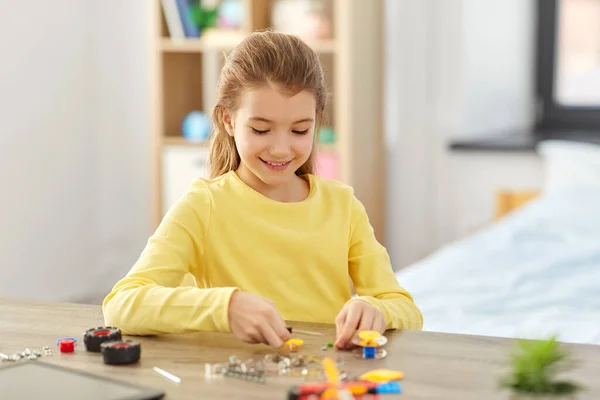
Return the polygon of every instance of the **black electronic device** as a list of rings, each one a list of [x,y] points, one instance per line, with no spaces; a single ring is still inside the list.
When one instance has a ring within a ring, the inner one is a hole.
[[[0,367],[0,398],[4,399],[19,400],[42,399],[82,400],[161,400],[166,394],[154,388],[140,386],[93,374],[37,360],[32,361],[20,361]]]

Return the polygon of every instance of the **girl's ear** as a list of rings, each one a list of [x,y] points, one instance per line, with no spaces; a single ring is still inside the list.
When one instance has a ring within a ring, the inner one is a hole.
[[[228,110],[224,110],[223,113],[223,123],[226,131],[229,136],[233,137],[234,135],[233,119],[232,116]]]

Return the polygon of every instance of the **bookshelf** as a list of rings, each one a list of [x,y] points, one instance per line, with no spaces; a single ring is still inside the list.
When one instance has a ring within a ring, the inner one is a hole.
[[[384,167],[382,89],[382,7],[383,0],[323,0],[330,21],[331,35],[326,39],[306,39],[307,43],[318,52],[326,70],[326,80],[332,95],[326,114],[326,123],[334,132],[334,141],[317,144],[317,173],[337,179],[354,187],[357,196],[365,206],[378,239],[383,241],[384,223]],[[251,32],[272,27],[271,20],[272,7],[277,0],[242,0],[242,25],[237,29],[213,29],[202,32],[198,38],[171,38],[166,20],[162,0],[152,0],[151,47],[151,107],[152,165],[151,174],[153,207],[152,212],[153,225],[157,226],[168,208],[183,192],[194,178],[207,175],[206,158],[210,147],[209,143],[188,141],[182,134],[182,123],[187,114],[196,110],[211,114],[219,71],[223,61],[222,55],[232,48]]]

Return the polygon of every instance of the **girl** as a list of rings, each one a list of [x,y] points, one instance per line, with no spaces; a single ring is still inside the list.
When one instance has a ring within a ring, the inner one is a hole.
[[[168,212],[128,274],[116,284],[103,303],[105,324],[120,327],[125,334],[136,335],[188,332],[202,330],[231,332],[242,341],[280,347],[290,336],[284,320],[335,323],[337,329],[336,348],[350,348],[353,335],[359,330],[422,329],[423,319],[410,294],[397,284],[386,249],[376,241],[365,210],[350,188],[339,182],[313,175],[313,160],[316,140],[326,103],[323,69],[316,53],[295,36],[272,32],[261,32],[250,35],[230,53],[221,74],[216,105],[212,114],[214,128],[210,158],[211,178],[193,181],[188,191]],[[187,273],[195,277],[196,287],[179,286]],[[352,298],[347,276],[352,278],[358,297]]]

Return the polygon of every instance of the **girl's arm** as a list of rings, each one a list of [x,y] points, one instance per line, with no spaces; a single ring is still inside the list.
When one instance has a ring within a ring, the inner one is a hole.
[[[407,329],[420,330],[423,326],[423,318],[421,312],[414,302],[412,297],[404,288],[400,286],[393,271],[387,251],[376,239],[365,209],[358,199],[354,198],[352,212],[352,229],[350,235],[350,243],[348,263],[350,276],[354,284],[359,300],[363,300],[376,307],[384,314],[388,329]]]
[[[195,273],[203,256],[203,243],[208,231],[211,205],[209,195],[204,187],[195,186],[172,207],[148,242],[136,263],[122,280],[118,282],[104,300],[103,307],[105,322],[108,326],[120,327],[124,334],[137,335],[145,335],[165,333],[183,333],[200,330],[229,331],[228,314],[229,301],[236,288],[213,288],[183,287],[179,286],[187,273]]]

